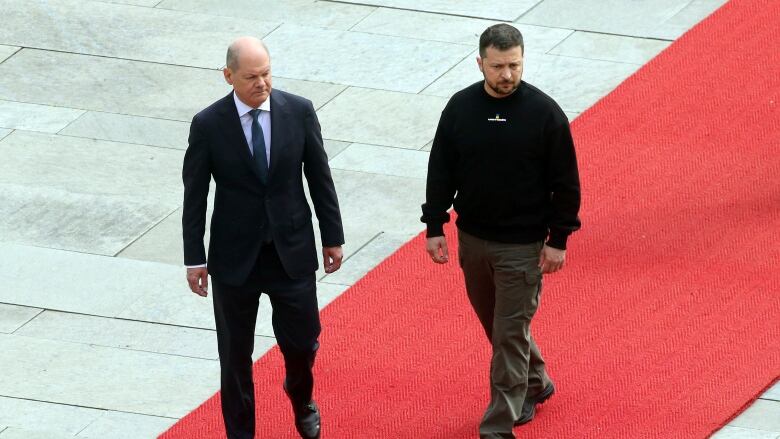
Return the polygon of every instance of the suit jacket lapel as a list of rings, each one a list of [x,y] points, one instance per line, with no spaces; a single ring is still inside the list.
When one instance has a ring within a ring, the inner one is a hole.
[[[269,173],[269,181],[273,176],[279,162],[286,150],[284,146],[286,140],[291,137],[287,135],[288,125],[286,122],[289,116],[286,100],[282,94],[272,90],[270,98],[271,100],[271,139]]]
[[[220,111],[222,115],[222,125],[226,143],[229,148],[238,148],[238,153],[244,162],[252,171],[259,181],[262,181],[257,168],[254,162],[240,121],[233,97],[233,91],[224,98]]]

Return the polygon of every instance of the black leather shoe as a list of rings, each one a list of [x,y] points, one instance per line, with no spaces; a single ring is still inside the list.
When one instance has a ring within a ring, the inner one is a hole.
[[[320,414],[317,405],[313,400],[301,406],[297,406],[293,401],[285,385],[284,389],[293,406],[293,409],[296,429],[303,439],[320,439],[321,423]]]
[[[314,401],[311,401],[298,409],[294,408],[295,420],[295,425],[298,432],[304,439],[320,439],[321,424],[320,415],[317,405]]]
[[[554,385],[551,383],[543,389],[539,394],[533,397],[528,397],[525,399],[520,417],[514,422],[515,427],[529,422],[534,418],[537,404],[542,404],[554,394],[555,390]]]

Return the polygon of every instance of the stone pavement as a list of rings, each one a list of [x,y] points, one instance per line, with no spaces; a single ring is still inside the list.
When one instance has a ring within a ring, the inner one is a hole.
[[[264,37],[273,55],[274,86],[312,98],[318,111],[345,219],[347,259],[341,272],[317,275],[323,307],[421,229],[419,205],[423,201],[427,155],[439,115],[450,94],[481,78],[474,61],[479,33],[496,21],[515,22],[526,37],[526,79],[555,97],[572,120],[721,4],[725,0],[347,0],[343,1],[199,0],[0,0],[0,235],[0,410],[0,438],[152,438],[218,390],[218,365],[211,303],[188,292],[182,266],[180,219],[182,192],[180,171],[191,116],[229,91],[220,72],[227,44],[240,34]],[[780,437],[780,385],[776,385],[714,437],[767,439]],[[258,357],[274,345],[267,302],[263,302],[256,332]]]

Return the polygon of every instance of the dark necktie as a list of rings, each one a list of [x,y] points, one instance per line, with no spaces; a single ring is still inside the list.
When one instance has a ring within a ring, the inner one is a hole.
[[[253,109],[249,112],[252,117],[251,133],[252,137],[252,144],[253,158],[259,172],[262,182],[266,185],[268,177],[268,164],[266,154],[266,149],[263,131],[258,119],[261,110],[257,109]]]

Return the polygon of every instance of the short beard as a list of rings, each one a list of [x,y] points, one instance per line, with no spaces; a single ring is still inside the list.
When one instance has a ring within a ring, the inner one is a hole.
[[[498,87],[493,85],[489,81],[485,80],[485,82],[488,86],[492,90],[498,95],[504,96],[508,96],[515,92],[519,87],[520,83],[520,81],[519,81],[515,84],[513,84],[513,86],[509,92],[505,92],[498,89]]]

